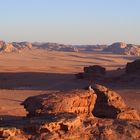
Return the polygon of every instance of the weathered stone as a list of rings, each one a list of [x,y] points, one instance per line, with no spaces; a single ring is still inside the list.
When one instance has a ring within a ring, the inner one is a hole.
[[[133,109],[129,108],[131,109],[128,109],[119,113],[117,116],[118,119],[120,119],[124,120],[122,119],[127,120],[133,120],[134,122],[134,120],[139,121],[140,121],[140,117],[138,112],[136,111],[138,110]]]
[[[114,118],[126,120],[140,120],[140,117],[138,112],[134,109],[133,109],[126,105],[121,96],[115,92],[103,86],[99,85],[96,84],[93,89],[94,89],[96,94],[97,94],[97,98],[93,111],[93,115],[97,117],[106,118]]]
[[[125,107],[126,109],[126,105],[120,95],[119,95],[115,92],[103,86],[99,85],[95,85],[94,88],[95,91],[97,95],[97,98],[95,106],[93,112],[94,115],[98,117],[114,118],[116,118],[118,113],[120,113]]]
[[[96,99],[96,95],[92,89],[92,91],[86,90],[74,90],[70,91],[64,92],[59,92],[47,94],[36,96],[30,97],[25,100],[22,104],[29,113],[28,115],[31,116],[44,116],[50,114],[65,113],[63,112],[75,113],[79,115],[86,116],[91,115],[92,110],[93,110]]]
[[[28,138],[24,135],[22,130],[15,128],[10,128],[6,127],[8,128],[0,128],[0,139],[5,140],[27,140]]]
[[[105,75],[106,71],[107,70],[103,67],[98,65],[92,65],[94,66],[84,67],[84,72],[89,74],[98,75]]]
[[[64,92],[58,92],[36,96],[26,99],[23,103],[27,111],[29,111],[30,118],[22,119],[15,122],[10,122],[10,120],[1,120],[1,126],[7,126],[11,127],[11,124],[16,127],[12,130],[8,128],[9,129],[3,130],[5,129],[0,129],[0,138],[9,138],[6,140],[12,139],[16,140],[20,139],[43,140],[45,139],[50,140],[69,140],[67,139],[76,140],[90,140],[88,139],[97,140],[97,139],[104,140],[120,140],[118,139],[127,140],[135,140],[140,139],[140,123],[138,114],[136,110],[132,109],[127,106],[119,95],[113,91],[103,86],[99,85],[94,85],[94,91],[90,85],[86,90],[75,90]],[[91,115],[92,110],[97,117]],[[97,118],[98,117],[106,117],[104,118]],[[94,108],[94,106],[96,100],[96,104]],[[108,119],[113,118],[115,119]]]
[[[137,59],[139,60],[135,60],[134,62],[127,63],[126,67],[125,70],[126,68],[126,73],[129,74],[140,74],[140,59]]]

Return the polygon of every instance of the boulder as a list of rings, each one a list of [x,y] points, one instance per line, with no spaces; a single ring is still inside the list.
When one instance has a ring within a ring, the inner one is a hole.
[[[97,65],[92,65],[94,66],[84,67],[84,73],[91,74],[99,76],[100,75],[105,75],[106,73],[106,69],[104,67]]]
[[[55,114],[67,112],[68,113],[74,113],[80,116],[90,116],[92,113],[96,99],[96,95],[93,90],[89,91],[90,90],[73,90],[71,91],[64,92],[64,91],[47,94],[36,96],[30,97],[25,100],[22,104],[27,111],[28,112],[28,116],[45,116],[51,114]]]
[[[93,88],[94,89],[96,94],[97,94],[97,99],[94,107],[93,114],[94,116],[104,118],[114,118],[128,120],[140,120],[140,118],[139,114],[135,109],[131,108],[125,104],[124,100],[122,98],[119,94],[112,90],[107,88],[104,86],[96,84]]]
[[[122,112],[120,111],[127,107],[120,95],[113,91],[109,89],[104,86],[96,84],[95,86],[94,84],[93,90],[94,88],[96,95],[97,93],[97,98],[93,112],[93,116],[94,114],[95,116],[103,118],[103,117],[108,118],[116,118],[118,113]]]
[[[126,70],[126,74],[140,74],[140,59],[138,59],[132,62],[127,63],[125,70]]]

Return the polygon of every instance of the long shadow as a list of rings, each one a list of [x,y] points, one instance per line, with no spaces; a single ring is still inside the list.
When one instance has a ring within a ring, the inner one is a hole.
[[[17,103],[22,103],[23,101],[22,100],[18,100],[6,98],[0,98],[0,100],[10,101],[19,102]]]
[[[67,90],[76,88],[80,88],[85,85],[86,85],[87,81],[79,80],[81,81],[77,82],[74,74],[62,74],[54,73],[36,72],[1,72],[0,75],[0,89],[7,89],[12,90],[16,89],[17,90],[33,90],[31,89],[38,90]]]
[[[0,89],[19,90],[61,90],[67,90],[74,89],[83,88],[87,86],[92,82],[88,80],[79,79],[76,79],[75,75],[73,74],[65,74],[38,72],[15,72],[17,73],[9,72],[1,72],[0,75]],[[93,79],[93,83],[103,84],[104,85],[108,87],[115,88],[120,88],[133,89],[134,87],[138,89],[140,89],[140,88],[139,84],[135,86],[135,84],[130,78],[119,76],[122,72],[118,70],[113,70],[115,71],[110,71],[108,75],[110,75],[109,78],[99,81],[94,81],[94,76]],[[120,82],[123,81],[120,79],[123,79],[124,82]],[[130,82],[130,86],[128,86],[129,84]],[[115,77],[113,76],[114,74],[115,76]],[[132,82],[132,87],[131,85]]]

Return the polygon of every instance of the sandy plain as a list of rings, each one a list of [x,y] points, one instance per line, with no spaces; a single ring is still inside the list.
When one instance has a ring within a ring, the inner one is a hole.
[[[64,52],[50,51],[38,49],[33,49],[35,50],[20,52],[22,53],[1,53],[0,56],[0,117],[6,116],[5,117],[25,116],[26,114],[24,108],[20,105],[27,97],[59,90],[67,90],[77,88],[83,88],[89,84],[89,81],[81,80],[77,80],[74,75],[75,73],[82,72],[84,66],[95,65],[100,65],[106,67],[107,69],[112,75],[117,74],[115,71],[118,68],[124,68],[127,62],[131,62],[139,57],[126,56],[124,55],[118,55],[98,53],[90,53]],[[140,112],[140,84],[136,87],[131,86],[127,86],[126,82],[125,85],[114,85],[110,87],[118,92],[124,99],[128,105],[135,108]]]

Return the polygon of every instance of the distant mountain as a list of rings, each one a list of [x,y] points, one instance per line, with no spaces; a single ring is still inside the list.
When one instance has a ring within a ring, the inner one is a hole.
[[[132,55],[139,56],[140,56],[140,45],[128,44],[121,42],[115,42],[117,43],[113,43],[113,44],[108,46],[107,48],[103,49],[104,52],[108,52],[116,54]]]
[[[4,52],[8,53],[13,52],[20,52],[22,50],[27,49],[31,49],[32,48],[32,44],[28,42],[17,42],[7,43],[3,41],[0,41],[0,52]]]
[[[105,48],[107,48],[107,45],[77,45],[74,47],[79,48],[77,49],[81,52],[90,52],[101,51]]]
[[[44,43],[36,42],[32,43],[28,42],[17,42],[7,43],[3,41],[0,41],[0,52],[8,52],[6,53],[13,52],[20,52],[24,50],[32,50],[32,48],[37,49],[44,49],[50,51],[54,51],[71,52],[100,52],[109,53],[118,54],[129,55],[140,56],[140,45],[128,44],[122,42],[118,42],[114,43],[113,44],[108,46],[109,45],[68,45],[56,43]]]
[[[55,43],[41,43],[43,44],[39,43],[34,43],[33,46],[38,48],[50,50],[48,51],[57,51],[72,52],[78,52],[79,51],[78,48],[75,47],[71,45],[67,45]]]

